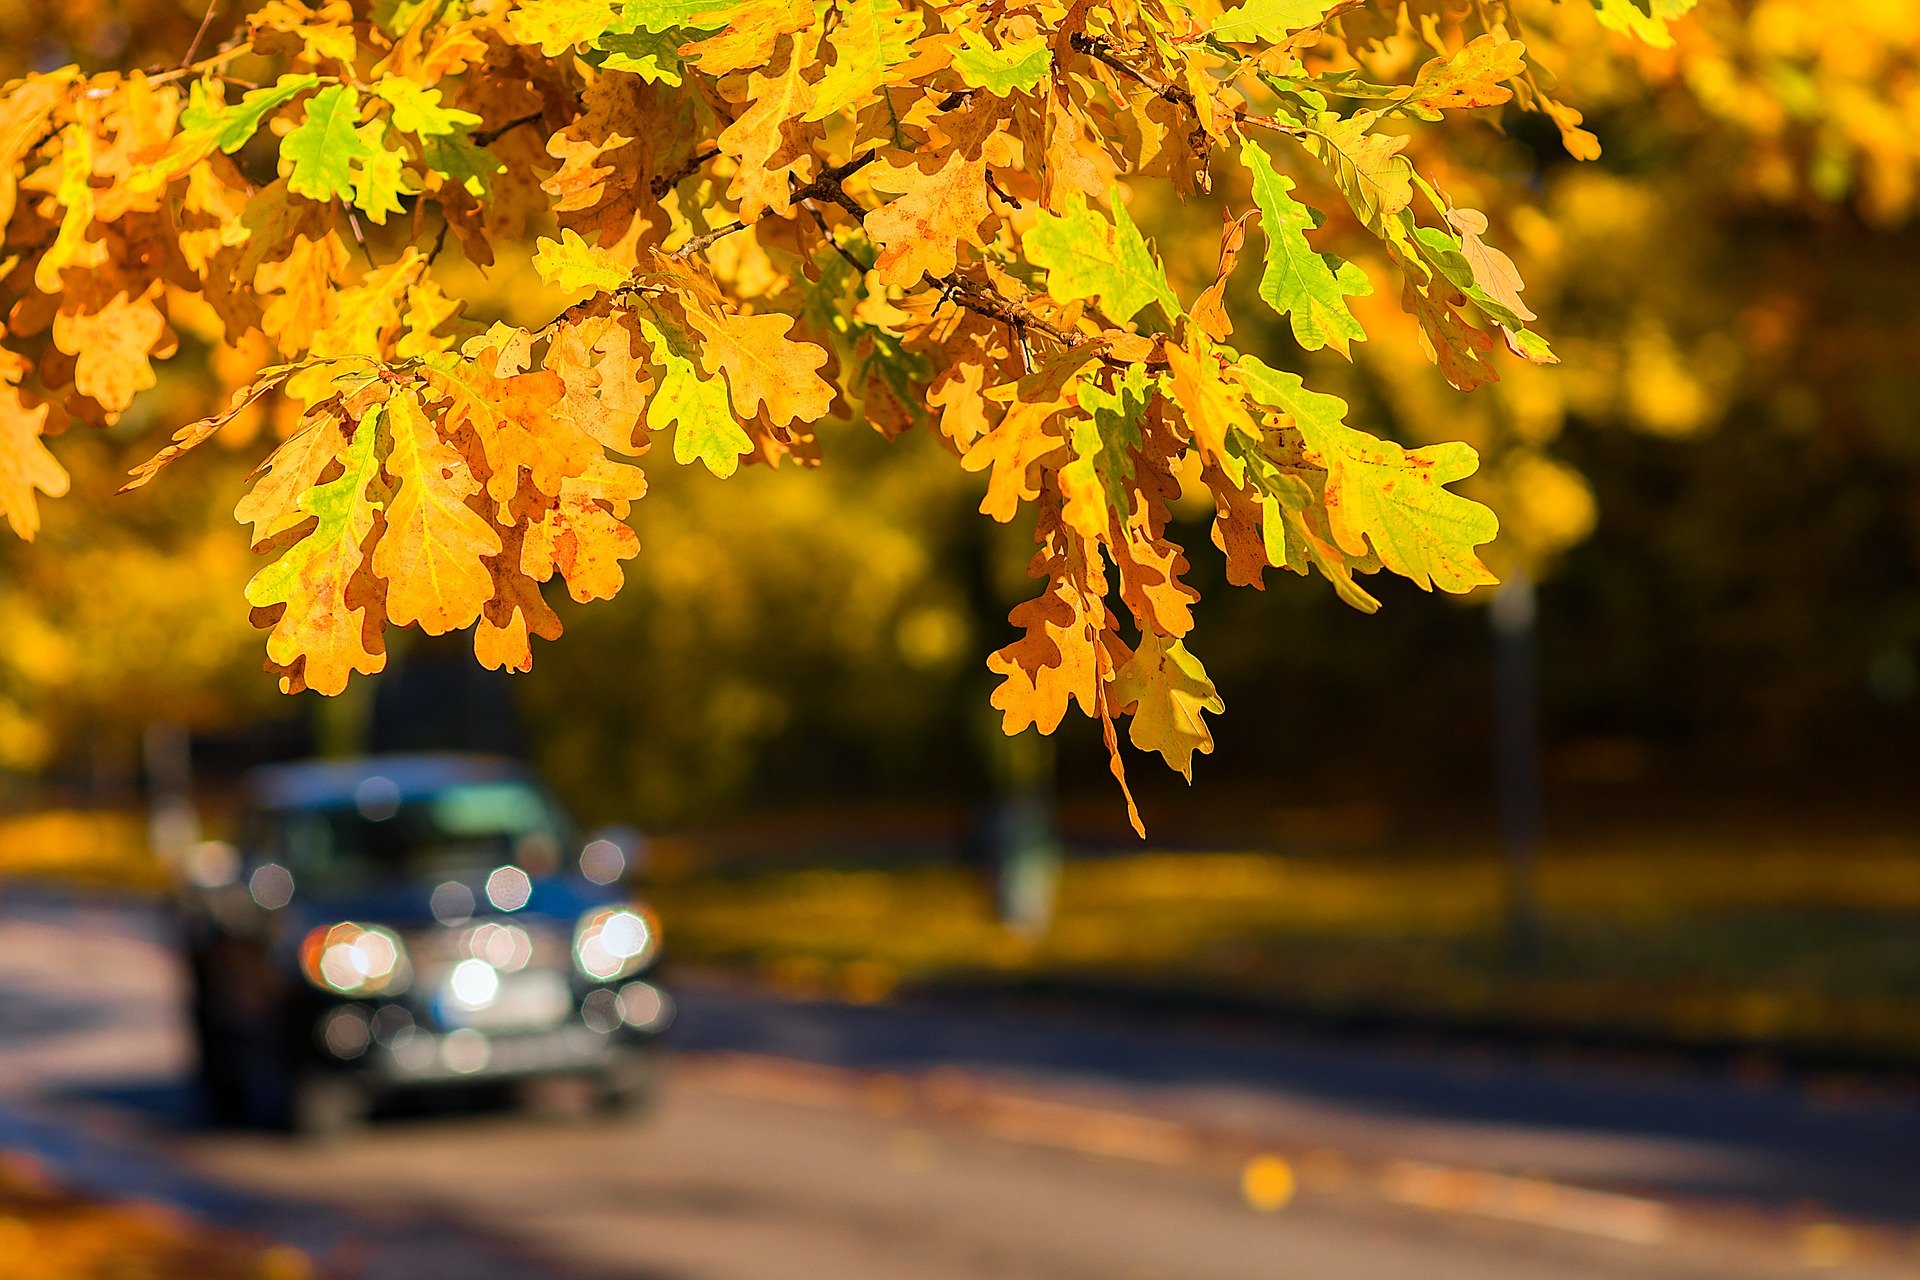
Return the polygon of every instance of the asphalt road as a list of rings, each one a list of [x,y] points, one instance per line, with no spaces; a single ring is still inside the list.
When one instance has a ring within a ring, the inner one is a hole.
[[[83,1186],[169,1202],[203,1218],[293,1241],[347,1277],[482,1280],[547,1276],[639,1280],[1196,1280],[1202,1278],[1585,1280],[1607,1277],[1920,1276],[1920,1099],[1894,1092],[1756,1082],[1661,1069],[1531,1061],[1492,1053],[1161,1029],[1010,1010],[781,1002],[756,991],[697,984],[682,991],[681,1047],[654,1113],[610,1125],[569,1114],[562,1090],[540,1112],[484,1108],[389,1120],[335,1148],[312,1150],[268,1135],[208,1132],[195,1119],[177,1015],[178,982],[158,919],[136,908],[69,905],[0,894],[0,1147],[26,1148]],[[1263,1151],[1282,1155],[1299,1191],[1277,1211],[1258,1212],[1243,1195],[1243,1169]]]

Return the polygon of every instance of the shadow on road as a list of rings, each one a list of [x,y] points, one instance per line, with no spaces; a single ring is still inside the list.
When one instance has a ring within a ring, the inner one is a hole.
[[[683,1048],[777,1055],[854,1069],[911,1073],[950,1068],[1062,1081],[1091,1081],[1143,1092],[1190,1111],[1286,1131],[1375,1132],[1424,1158],[1554,1169],[1556,1147],[1602,1145],[1601,1156],[1578,1174],[1661,1195],[1730,1199],[1772,1207],[1817,1203],[1838,1212],[1906,1225],[1920,1219],[1920,1099],[1904,1091],[1828,1097],[1788,1080],[1754,1082],[1710,1069],[1629,1069],[1590,1062],[1546,1062],[1509,1052],[1352,1043],[1244,1029],[1237,1035],[1158,1027],[1131,1020],[939,1003],[862,1006],[810,1001],[779,1002],[747,988],[705,983],[686,992],[676,1040]]]

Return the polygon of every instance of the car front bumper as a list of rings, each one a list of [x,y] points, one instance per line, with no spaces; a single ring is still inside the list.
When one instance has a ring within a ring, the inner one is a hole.
[[[492,1034],[468,1027],[444,1032],[413,1028],[395,1036],[390,1044],[372,1046],[355,1066],[383,1085],[394,1086],[523,1077],[588,1070],[608,1065],[622,1052],[630,1052],[645,1041],[630,1034],[599,1032],[577,1022],[541,1031]]]
[[[331,1007],[316,1018],[314,1040],[328,1066],[359,1075],[378,1086],[389,1087],[525,1077],[596,1070],[613,1064],[656,1040],[674,1018],[673,1002],[659,986],[638,979],[617,989],[603,988],[590,992],[551,1025],[452,1025],[432,1009],[392,1002],[380,1006],[358,1001]]]

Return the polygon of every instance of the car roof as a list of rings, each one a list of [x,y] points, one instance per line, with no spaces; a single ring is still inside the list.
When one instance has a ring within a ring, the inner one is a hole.
[[[353,803],[357,789],[370,778],[385,777],[397,787],[403,800],[423,797],[456,785],[505,781],[535,781],[535,776],[526,765],[502,757],[452,753],[398,753],[341,759],[315,760],[259,767],[248,773],[244,785],[248,801],[255,808],[272,809],[329,808]]]

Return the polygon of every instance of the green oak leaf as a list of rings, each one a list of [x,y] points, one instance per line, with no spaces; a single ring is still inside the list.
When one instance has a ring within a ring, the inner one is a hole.
[[[602,55],[594,59],[603,70],[634,74],[647,81],[676,87],[683,83],[683,64],[677,55],[678,49],[688,42],[688,33],[681,28],[670,28],[663,32],[651,32],[643,29],[610,32],[601,38],[597,46]]]
[[[686,27],[708,30],[726,26],[733,8],[743,7],[743,0],[627,0],[621,7],[615,29],[626,31],[644,30],[655,33],[664,33],[676,27]]]
[[[1259,294],[1275,311],[1288,316],[1296,340],[1306,351],[1331,346],[1350,357],[1349,342],[1366,339],[1365,331],[1347,304],[1346,297],[1370,295],[1373,286],[1358,265],[1315,251],[1304,232],[1318,225],[1318,212],[1292,198],[1293,180],[1277,172],[1263,148],[1249,139],[1242,144],[1241,159],[1252,175],[1254,195],[1268,246]]]
[[[381,79],[373,88],[374,95],[391,104],[393,126],[422,138],[464,133],[483,122],[480,116],[466,111],[441,105],[441,91],[423,86],[403,76],[390,75]]]
[[[1231,43],[1256,43],[1271,44],[1284,40],[1289,33],[1318,25],[1342,0],[1248,0],[1244,4],[1222,15],[1206,33],[1210,38]]]
[[[1333,540],[1350,556],[1377,555],[1381,565],[1424,588],[1459,593],[1496,581],[1474,550],[1498,535],[1498,519],[1490,509],[1443,487],[1475,473],[1479,456],[1470,446],[1456,441],[1410,450],[1345,425],[1346,404],[1337,397],[1308,390],[1297,375],[1269,367],[1252,355],[1243,355],[1230,367],[1255,400],[1291,415],[1310,459],[1326,472],[1324,503]]]
[[[673,428],[675,460],[684,465],[699,459],[717,477],[730,477],[737,469],[740,457],[752,451],[752,442],[733,414],[723,377],[704,377],[696,360],[697,342],[668,315],[658,313],[638,316],[641,333],[663,371],[647,411],[647,425],[657,432]]]
[[[814,87],[814,105],[803,119],[822,120],[866,99],[884,84],[888,71],[911,57],[912,42],[923,26],[923,20],[897,0],[854,0],[842,6],[841,18],[828,39],[836,60]]]
[[[374,159],[375,148],[358,130],[359,101],[354,90],[346,85],[331,85],[307,101],[305,120],[281,141],[280,155],[293,166],[286,187],[291,193],[319,200],[350,199],[354,196],[354,167]]]
[[[311,74],[283,75],[275,84],[248,92],[235,104],[225,105],[216,97],[217,91],[209,81],[196,81],[190,89],[189,104],[180,117],[181,132],[211,134],[218,149],[227,154],[235,153],[252,138],[267,115],[302,92],[318,84],[318,77]]]
[[[422,157],[428,168],[452,180],[476,197],[485,197],[493,175],[503,172],[505,167],[491,151],[475,143],[466,135],[457,133],[452,135],[431,137],[422,140]]]
[[[1037,34],[1025,40],[1007,43],[996,49],[979,32],[963,27],[958,33],[962,45],[953,53],[953,66],[969,87],[986,91],[1000,97],[1006,97],[1015,92],[1030,92],[1047,76],[1052,64],[1051,49],[1046,35]]]
[[[1127,213],[1117,184],[1109,197],[1115,213],[1112,222],[1090,208],[1082,191],[1070,193],[1063,216],[1041,211],[1037,223],[1022,237],[1022,249],[1029,261],[1047,270],[1047,292],[1062,300],[1099,298],[1102,311],[1118,323],[1126,323],[1151,303],[1158,303],[1169,322],[1183,312],[1166,278],[1164,268]]]
[[[366,506],[379,504],[369,500],[366,491],[381,469],[376,449],[380,406],[374,406],[358,424],[342,459],[345,471],[335,479],[303,493],[297,501],[297,511],[318,518],[315,527],[273,563],[260,570],[247,584],[244,597],[255,609],[286,603],[301,591],[300,577],[315,558],[339,549],[344,540],[362,537],[367,517]]]
[[[1063,519],[1087,539],[1107,534],[1109,509],[1125,517],[1132,508],[1130,483],[1134,472],[1133,455],[1142,445],[1141,424],[1154,384],[1144,365],[1129,364],[1111,392],[1091,378],[1081,384],[1078,399],[1086,413],[1073,419],[1070,442],[1074,457],[1059,470],[1059,480],[1064,498]]]

